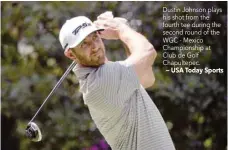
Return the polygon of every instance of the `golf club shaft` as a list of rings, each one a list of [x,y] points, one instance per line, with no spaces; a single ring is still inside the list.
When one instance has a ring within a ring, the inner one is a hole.
[[[52,90],[46,98],[42,104],[33,117],[29,122],[29,123],[32,122],[37,115],[40,111],[43,106],[50,97],[59,86],[65,78],[74,67],[76,64],[77,63],[73,61],[72,63],[65,72],[56,84]]]

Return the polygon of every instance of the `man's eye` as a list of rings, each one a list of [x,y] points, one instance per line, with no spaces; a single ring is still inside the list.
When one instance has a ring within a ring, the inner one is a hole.
[[[81,44],[81,48],[84,48],[87,44],[88,43],[84,42]]]

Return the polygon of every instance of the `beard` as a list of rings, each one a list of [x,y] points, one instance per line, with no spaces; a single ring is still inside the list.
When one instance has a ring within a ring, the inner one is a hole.
[[[105,62],[105,54],[104,50],[100,50],[97,52],[92,54],[88,57],[82,57],[78,56],[78,60],[81,65],[88,67],[98,67],[104,64]]]

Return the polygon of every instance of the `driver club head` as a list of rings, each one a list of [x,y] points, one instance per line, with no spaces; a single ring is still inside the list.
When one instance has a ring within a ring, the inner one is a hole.
[[[31,122],[29,123],[28,124],[26,130],[26,136],[31,140],[35,142],[37,142],[41,141],[42,137],[41,131],[40,130],[36,123],[32,122]]]

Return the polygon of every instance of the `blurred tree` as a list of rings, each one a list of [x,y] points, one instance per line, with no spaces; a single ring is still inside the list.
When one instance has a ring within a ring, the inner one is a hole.
[[[2,119],[2,149],[39,150],[59,149],[68,150],[87,148],[100,142],[103,137],[97,129],[90,116],[87,107],[84,105],[81,93],[78,92],[78,83],[75,74],[71,73],[48,102],[35,120],[39,125],[43,134],[43,140],[38,143],[34,143],[25,138],[24,131],[28,122],[61,76],[71,61],[66,59],[58,40],[58,36],[59,30],[66,19],[80,15],[85,15],[94,20],[101,13],[107,10],[113,11],[114,15],[127,18],[131,26],[136,30],[144,34],[154,45],[158,53],[158,57],[155,63],[156,83],[154,87],[148,90],[148,92],[155,102],[164,117],[177,149],[180,150],[196,150],[200,149],[215,150],[224,150],[227,144],[226,129],[226,124],[227,110],[226,106],[227,98],[226,90],[227,77],[227,64],[226,60],[227,52],[227,2],[117,2],[32,2],[2,2],[1,9],[2,24],[1,35],[2,39],[1,50],[1,59],[2,65],[1,69],[2,77],[1,87],[2,111],[1,115]],[[212,7],[220,7],[224,11],[219,15],[212,14],[210,22],[215,21],[222,23],[221,36],[207,36],[203,37],[205,45],[211,45],[212,49],[212,53],[206,54],[200,58],[202,62],[202,66],[207,66],[213,68],[221,68],[225,69],[224,74],[197,75],[195,74],[173,74],[165,72],[166,67],[162,65],[162,14],[162,6],[173,7],[180,7],[187,6],[207,8]],[[110,59],[115,61],[125,58],[123,47],[119,41],[105,41],[107,48],[107,54]]]

